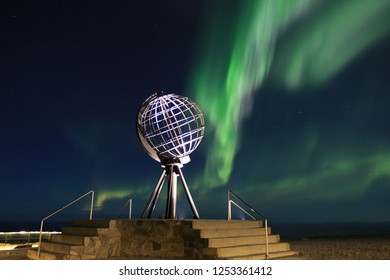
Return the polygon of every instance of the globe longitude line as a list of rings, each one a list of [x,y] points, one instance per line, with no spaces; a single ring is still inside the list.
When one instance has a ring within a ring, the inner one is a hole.
[[[153,108],[153,103],[149,103],[151,104],[145,109],[147,109],[149,114],[148,118],[149,122],[149,126],[153,132],[155,130],[155,126],[159,124],[157,123],[155,124],[151,121],[153,120],[153,115],[156,121],[159,114],[156,107]],[[154,145],[154,140],[149,137],[146,139],[149,139]],[[154,115],[152,114],[154,108],[155,113]],[[144,127],[144,130],[147,131],[147,127]]]
[[[165,112],[163,106],[163,105],[160,99],[158,99],[158,102],[160,106],[162,114],[161,115],[163,119],[161,120],[162,124],[162,127],[159,126],[159,134],[160,134],[163,141],[162,141],[164,149],[166,149],[165,146],[166,141],[167,141],[164,136],[165,132],[161,129],[165,128],[167,121],[166,116],[164,112]]]
[[[177,144],[179,145],[182,143],[179,141],[179,137],[176,132],[175,127],[174,127],[172,122],[170,118],[169,119],[169,114],[173,109],[171,110],[167,110],[166,113],[168,117],[168,121],[171,127],[170,126],[170,131],[174,131],[171,133],[174,133],[175,137],[171,137],[176,140]],[[177,120],[174,114],[172,114],[172,118],[173,116],[174,118],[177,123]],[[167,102],[166,104],[165,102],[165,98],[164,101],[164,105],[168,106]],[[177,106],[173,101],[171,102],[176,106]],[[178,151],[179,154],[180,152],[179,150],[175,150]],[[180,133],[180,129],[179,127],[179,131]]]
[[[166,140],[164,136],[165,133],[162,129],[167,126],[161,126],[160,123],[164,123],[164,118],[167,123],[166,117],[164,113],[164,107],[163,109],[162,104],[159,99],[153,101],[146,107],[145,111],[149,114],[148,119],[149,127],[153,128],[151,129],[150,133],[145,133],[145,138],[152,142],[155,145],[161,146]],[[155,138],[157,139],[156,135],[153,133],[157,131],[163,140],[163,142],[155,140],[153,139]],[[143,127],[146,132],[147,130],[146,121],[145,120]],[[155,112],[154,117],[152,114],[153,110]],[[152,123],[153,118],[155,119],[155,123]],[[159,112],[158,109],[160,106],[161,110]],[[163,119],[160,120],[159,117],[162,117]]]
[[[198,124],[199,114],[195,115],[192,109],[195,108],[195,111],[201,111],[197,107],[195,103],[191,104],[191,106],[188,106],[188,104],[184,104],[184,102],[181,103],[188,108],[188,109],[183,112],[189,112],[189,114],[193,117],[189,120],[191,121],[187,121],[188,127],[188,131],[192,132],[194,130],[191,128],[191,124],[196,123],[194,127],[198,127]],[[203,125],[201,122],[202,128],[199,130],[196,129],[194,133],[190,133],[190,150],[192,150],[196,148],[191,145],[195,142],[192,141],[193,137],[193,134],[198,134],[198,132],[204,130]],[[188,118],[186,115],[186,119],[188,120]],[[188,101],[188,99],[185,100]]]
[[[185,116],[185,120],[188,120],[188,117],[186,116],[186,112],[188,112],[194,117],[193,113],[190,106],[189,106],[182,101],[180,100],[177,101],[182,104],[186,109],[182,111],[183,115]],[[189,134],[190,138],[189,149],[190,151],[192,148],[192,133]],[[187,125],[188,127],[188,131],[191,132],[191,127],[190,123],[192,123],[188,121],[183,125]],[[183,139],[185,136],[182,135]],[[186,99],[185,99],[186,101],[188,100]],[[186,143],[186,141],[183,142]],[[192,119],[194,119],[193,117]],[[185,152],[187,152],[186,150]]]
[[[154,129],[154,125],[152,121],[153,120],[153,116],[152,112],[153,110],[152,103],[150,103],[145,109],[146,113],[148,113],[149,114],[148,119],[147,119],[149,123],[149,127],[151,127],[153,131]],[[158,116],[157,111],[155,111],[155,116]],[[144,125],[144,131],[147,131],[146,127]]]
[[[182,124],[180,124],[180,120],[179,119],[178,121],[176,116],[180,115],[185,117],[182,119],[186,120],[185,115],[184,115],[182,110],[178,109],[181,107],[176,103],[175,104],[175,108],[173,108],[172,111],[175,109],[179,112],[176,114],[173,113],[174,118],[175,120],[175,124],[176,122],[178,126],[177,128],[179,132],[180,142],[181,143],[178,147],[178,148],[181,147],[182,149],[182,151],[178,151],[184,154],[187,154],[187,151],[186,146],[184,141],[183,143],[183,135]],[[175,99],[175,102],[181,103],[179,99]]]

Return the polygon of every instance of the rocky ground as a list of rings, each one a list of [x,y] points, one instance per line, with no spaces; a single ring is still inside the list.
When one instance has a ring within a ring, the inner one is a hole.
[[[284,240],[284,241],[289,242],[292,250],[299,252],[298,259],[315,260],[390,260],[390,236],[386,235],[387,236],[359,236],[337,237],[325,237]]]

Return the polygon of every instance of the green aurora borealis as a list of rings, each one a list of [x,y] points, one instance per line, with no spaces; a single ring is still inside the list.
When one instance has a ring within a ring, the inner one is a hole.
[[[244,1],[241,6],[232,8],[235,12],[223,14],[205,25],[210,30],[206,40],[202,39],[190,91],[196,93],[194,98],[206,116],[208,137],[205,170],[196,183],[202,191],[228,185],[268,205],[279,202],[294,209],[297,203],[304,207],[311,204],[318,206],[318,212],[331,212],[338,207],[329,207],[335,203],[344,204],[340,213],[332,213],[327,219],[335,215],[340,219],[364,219],[368,213],[350,213],[343,208],[354,207],[360,200],[370,199],[372,190],[384,193],[383,189],[388,187],[390,171],[390,148],[388,144],[389,136],[385,132],[389,118],[386,107],[379,102],[390,104],[385,90],[375,83],[375,74],[368,74],[360,83],[344,85],[334,93],[332,81],[365,52],[390,33],[390,3],[384,0],[366,1],[293,1],[282,1]],[[302,212],[296,216],[310,218],[316,214]],[[383,212],[376,216],[377,220],[390,217]],[[378,203],[378,207],[384,207],[384,201]],[[323,107],[328,106],[328,112]]]

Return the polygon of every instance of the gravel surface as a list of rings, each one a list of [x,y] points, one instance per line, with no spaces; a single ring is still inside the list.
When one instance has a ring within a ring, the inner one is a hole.
[[[298,256],[302,259],[311,260],[390,260],[390,236],[350,236],[348,237],[324,237],[318,238],[286,240],[285,241],[290,243],[291,250],[300,252]]]

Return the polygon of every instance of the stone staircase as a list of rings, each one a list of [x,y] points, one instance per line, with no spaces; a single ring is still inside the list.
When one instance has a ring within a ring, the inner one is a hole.
[[[38,258],[38,248],[33,248],[28,251],[27,256],[29,259],[54,260],[88,260],[99,259],[120,254],[119,253],[120,236],[118,232],[108,230],[110,222],[109,220],[76,220],[72,222],[72,226],[62,228],[62,234],[52,235],[49,241],[42,241],[40,255]]]
[[[62,227],[62,234],[52,235],[49,241],[42,242],[40,256],[37,255],[37,248],[30,249],[27,255],[29,259],[58,260],[105,259],[147,258],[158,259],[172,258],[177,259],[231,259],[235,260],[266,259],[265,230],[262,221],[216,220],[94,220],[74,220],[71,227]],[[272,259],[289,257],[298,253],[291,250],[288,243],[281,242],[278,234],[271,234],[271,228],[268,227],[269,253],[268,258]]]
[[[235,220],[229,221],[221,220],[217,221],[199,220],[193,220],[193,227],[195,229],[200,230],[200,238],[207,239],[209,248],[214,248],[217,259],[250,260],[261,259],[266,259],[266,242],[265,229],[262,221],[245,221]],[[276,234],[271,234],[271,228],[268,226],[269,259],[281,258],[296,255],[298,252],[291,251],[289,244],[280,242],[280,236]]]

